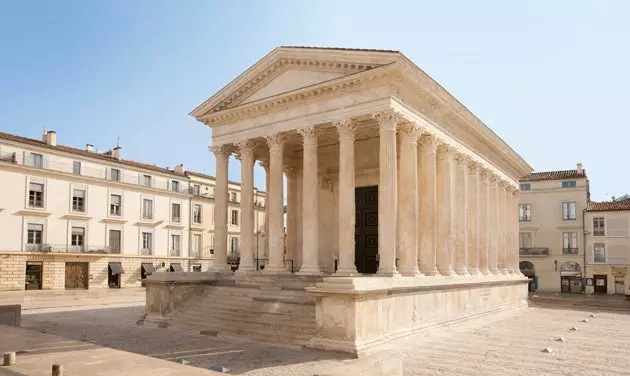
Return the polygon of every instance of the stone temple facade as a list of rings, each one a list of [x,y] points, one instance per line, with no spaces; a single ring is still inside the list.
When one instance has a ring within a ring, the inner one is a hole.
[[[234,280],[236,285],[264,277],[270,283],[293,279],[313,282],[304,288],[315,300],[316,330],[308,346],[363,355],[392,339],[429,327],[527,304],[527,279],[519,272],[518,241],[518,178],[533,170],[523,159],[466,108],[400,52],[332,48],[278,47],[190,113],[213,130],[212,150],[216,157],[215,224],[226,223],[228,157],[232,152],[240,156],[242,179],[242,226],[240,267],[232,277],[222,254],[213,261],[217,278]],[[255,271],[253,249],[253,166],[259,160],[267,172],[269,261],[263,272]],[[215,227],[215,246],[226,248],[227,230]],[[287,177],[287,225],[285,238],[283,175]],[[289,262],[297,272],[290,276]]]

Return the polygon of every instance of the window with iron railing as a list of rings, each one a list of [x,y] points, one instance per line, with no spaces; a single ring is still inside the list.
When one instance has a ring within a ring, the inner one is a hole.
[[[576,232],[564,232],[563,235],[563,254],[568,255],[577,255],[578,253],[577,234]]]
[[[42,247],[43,231],[43,224],[35,224],[29,223],[27,229],[27,249],[33,249]]]
[[[563,202],[562,204],[563,216],[563,220],[575,220],[576,218],[576,203],[574,202]]]
[[[519,204],[519,221],[531,221],[531,204]]]

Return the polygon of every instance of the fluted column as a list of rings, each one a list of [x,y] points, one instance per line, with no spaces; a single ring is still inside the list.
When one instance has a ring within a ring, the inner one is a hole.
[[[264,272],[269,273],[281,273],[286,272],[283,259],[284,247],[284,223],[283,186],[283,151],[284,135],[277,133],[266,138],[270,154],[270,186],[268,190],[269,204],[269,262],[265,267]]]
[[[498,192],[498,180],[496,176],[493,175],[489,177],[489,183],[488,187],[489,191],[488,220],[488,242],[489,246],[488,259],[488,267],[491,274],[499,274],[497,262],[498,262],[498,228],[497,230],[498,222],[498,210],[497,206]]]
[[[318,186],[318,172],[317,139],[318,134],[316,126],[309,126],[297,131],[303,138],[303,159],[302,182],[302,260],[300,271],[296,274],[305,275],[316,275],[321,274],[318,263]]]
[[[454,236],[452,223],[454,219],[452,215],[452,199],[451,195],[452,181],[451,182],[453,163],[454,149],[447,144],[440,144],[437,149],[437,216],[437,251],[437,268],[440,274],[444,276],[450,276],[454,274],[451,255],[454,251]]]
[[[335,276],[349,276],[357,274],[355,262],[355,162],[354,144],[357,122],[351,119],[335,122],[339,137],[339,201],[338,205],[339,249],[338,267]]]
[[[286,239],[287,243],[286,248],[286,261],[291,260],[291,262],[287,262],[285,266],[287,270],[293,272],[291,269],[293,263],[295,262],[297,249],[297,190],[297,176],[296,169],[291,166],[285,166],[284,169],[287,179],[287,234]]]
[[[453,187],[455,200],[454,205],[455,211],[454,215],[455,223],[455,270],[458,275],[469,275],[468,269],[467,228],[467,177],[468,179],[467,165],[469,160],[463,153],[457,153],[455,157],[455,178]]]
[[[478,244],[479,266],[479,271],[484,275],[491,274],[488,268],[489,264],[489,241],[488,237],[489,229],[489,218],[488,214],[489,206],[488,171],[486,169],[482,169],[479,174],[479,190],[478,195],[479,199],[478,204]]]
[[[266,178],[265,187],[266,191],[265,202],[264,230],[265,242],[265,248],[263,254],[263,258],[268,258],[269,252],[269,192],[270,182],[269,178],[270,176],[269,161],[263,160],[258,163],[265,171],[265,180]]]
[[[255,159],[254,152],[256,145],[256,141],[248,141],[237,144],[240,156],[241,164],[241,178],[242,182],[241,201],[241,232],[240,239],[241,243],[240,252],[240,260],[238,272],[240,274],[255,270],[254,257],[254,178],[253,171]]]
[[[506,222],[507,218],[506,211],[507,207],[506,203],[507,195],[507,190],[506,192],[507,185],[505,181],[501,181],[498,186],[498,214],[497,218],[498,222],[497,224],[498,232],[498,253],[497,251],[498,259],[497,266],[499,270],[500,274],[509,274],[506,268],[507,240],[506,242],[507,230]]]
[[[513,237],[512,214],[512,199],[513,187],[508,184],[505,190],[505,202],[506,208],[505,210],[506,216],[505,220],[506,224],[506,232],[505,237],[506,241],[505,254],[505,269],[508,274],[513,274],[514,272],[512,268],[513,264]]]
[[[478,209],[479,205],[478,184],[478,165],[475,161],[470,161],[467,166],[468,171],[467,197],[468,199],[467,222],[467,226],[468,262],[468,270],[471,275],[476,275],[480,274],[479,269],[479,243],[478,236],[479,230]]]
[[[402,275],[411,276],[421,276],[418,266],[418,189],[417,143],[419,132],[416,125],[412,123],[407,123],[398,127],[400,138],[400,171],[398,184],[400,196],[398,198],[399,229],[398,233],[399,251],[399,270]]]
[[[512,225],[512,247],[511,251],[513,256],[512,257],[512,269],[515,275],[521,276],[523,275],[520,270],[519,259],[520,259],[519,248],[519,233],[518,210],[518,202],[520,191],[517,189],[513,189],[511,207],[512,209],[510,221]]]
[[[380,259],[378,273],[379,275],[390,276],[398,274],[395,263],[397,246],[397,191],[396,138],[396,126],[399,115],[392,108],[373,115],[379,125],[379,172],[378,221],[379,231],[378,238]]]
[[[434,135],[426,134],[419,137],[418,168],[418,200],[419,206],[417,234],[418,234],[418,250],[420,270],[424,275],[435,276],[439,275],[436,265],[436,213],[437,191],[436,158],[436,153],[437,139]]]
[[[228,213],[228,162],[231,152],[231,148],[225,145],[212,146],[210,150],[214,153],[216,161],[216,175],[214,221],[215,244],[214,246],[215,252],[214,256],[213,271],[224,273],[230,272],[231,270],[227,263],[228,237],[227,233]]]

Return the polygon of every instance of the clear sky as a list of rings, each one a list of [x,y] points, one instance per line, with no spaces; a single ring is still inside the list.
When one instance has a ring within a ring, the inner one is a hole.
[[[212,131],[186,114],[278,45],[297,45],[397,49],[405,54],[469,108],[538,171],[575,168],[576,162],[583,162],[591,181],[592,199],[601,200],[630,191],[630,177],[624,157],[629,149],[630,125],[627,116],[630,82],[630,1],[581,0],[529,1],[416,1],[323,0],[301,1],[277,0],[223,1],[93,0],[57,1],[0,0],[0,130],[38,139],[44,127],[57,131],[59,143],[79,147],[91,142],[102,151],[112,147],[120,136],[123,158],[170,167],[182,162],[186,168],[214,175],[214,157],[207,151]],[[236,160],[230,164],[230,179],[240,180],[240,168]],[[256,169],[256,186],[264,188],[263,169]]]

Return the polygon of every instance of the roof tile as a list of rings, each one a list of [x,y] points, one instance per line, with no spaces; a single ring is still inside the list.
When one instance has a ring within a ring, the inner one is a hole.
[[[617,211],[630,210],[630,200],[626,200],[622,201],[597,202],[588,202],[587,206],[586,211]]]
[[[577,170],[560,170],[558,171],[534,172],[528,175],[524,176],[519,179],[520,182],[532,182],[537,181],[556,180],[573,179],[586,178],[586,170],[582,170],[582,172],[578,172]]]

